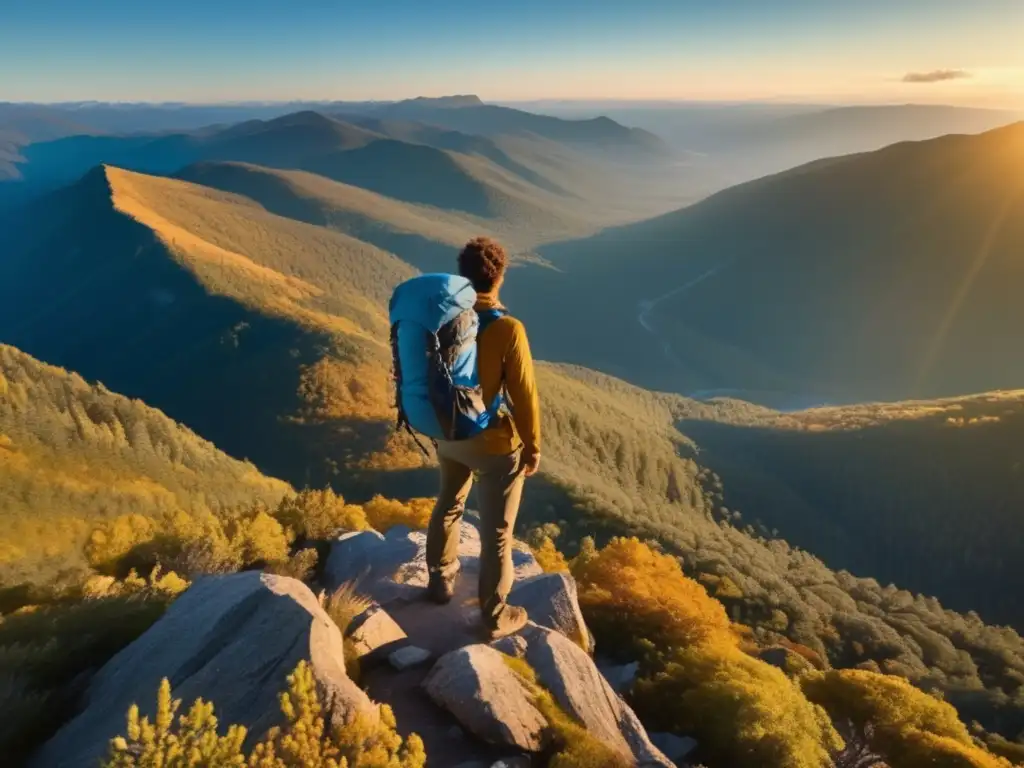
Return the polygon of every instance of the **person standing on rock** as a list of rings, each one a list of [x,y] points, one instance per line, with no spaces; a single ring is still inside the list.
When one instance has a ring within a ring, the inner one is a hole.
[[[397,288],[391,302],[392,338],[398,388],[399,424],[433,439],[439,463],[440,490],[428,530],[426,557],[429,573],[428,598],[443,605],[452,599],[459,570],[460,522],[475,477],[479,505],[481,545],[479,599],[483,623],[491,639],[508,635],[522,629],[527,621],[526,610],[506,602],[515,578],[512,557],[513,531],[520,505],[525,478],[537,473],[540,461],[539,400],[531,354],[524,325],[509,315],[498,298],[509,260],[502,246],[490,238],[477,238],[467,243],[458,256],[458,275],[422,275]],[[423,338],[429,341],[424,362]]]

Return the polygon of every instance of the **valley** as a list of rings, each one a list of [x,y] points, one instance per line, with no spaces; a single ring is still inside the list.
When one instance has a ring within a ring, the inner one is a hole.
[[[537,339],[543,356],[598,367],[652,388],[681,392],[725,389],[810,394],[821,402],[840,403],[945,396],[1015,387],[1022,373],[1017,357],[1002,353],[1011,347],[1022,318],[1015,291],[1019,276],[1024,197],[1016,170],[1024,160],[1024,123],[975,136],[954,136],[821,161],[726,190],[690,207],[640,224],[611,228],[591,238],[541,248],[541,253],[558,272],[531,271],[529,279],[508,287],[524,317],[548,328],[557,326],[547,307],[559,295],[566,315],[555,333]],[[675,289],[645,313],[646,326],[658,328],[656,339],[637,324],[636,305]],[[588,333],[601,335],[602,345],[581,343]],[[667,344],[673,349],[674,363],[656,348]],[[546,301],[531,303],[532,295],[545,295]],[[696,290],[679,288],[700,279]],[[605,308],[598,314],[584,309],[595,305]]]

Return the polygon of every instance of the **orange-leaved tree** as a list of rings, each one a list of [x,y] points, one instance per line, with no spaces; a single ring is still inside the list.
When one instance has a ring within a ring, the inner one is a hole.
[[[807,700],[798,686],[781,671],[743,652],[740,646],[742,632],[731,624],[722,604],[710,596],[702,585],[685,576],[677,559],[634,538],[616,538],[599,551],[588,539],[570,567],[578,582],[581,606],[601,645],[621,652],[646,653],[645,673],[635,686],[632,703],[649,727],[697,736],[703,755],[718,763],[747,768],[819,768],[830,763],[831,756],[844,745],[823,709]]]
[[[683,574],[680,564],[674,557],[657,551],[635,538],[616,538],[599,551],[587,539],[570,567],[578,583],[580,603],[593,630],[615,648],[628,648],[640,638],[658,647],[684,646],[711,641],[734,643],[730,622],[722,604],[709,596],[703,586]]]

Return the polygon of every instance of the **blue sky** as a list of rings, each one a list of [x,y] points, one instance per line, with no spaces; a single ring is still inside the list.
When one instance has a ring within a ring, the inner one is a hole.
[[[714,99],[770,99],[854,101],[935,101],[1024,107],[1024,0],[699,0],[518,0],[511,2],[448,0],[74,0],[0,0],[0,100],[118,100],[383,99],[471,92],[492,100],[561,98]],[[903,83],[905,74],[943,71],[965,74],[926,83]]]

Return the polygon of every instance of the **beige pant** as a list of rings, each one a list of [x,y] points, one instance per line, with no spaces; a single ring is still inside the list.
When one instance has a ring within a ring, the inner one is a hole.
[[[480,519],[481,555],[478,591],[483,622],[491,628],[497,625],[514,581],[514,569],[512,559],[513,530],[521,501],[524,478],[521,463],[521,451],[496,455],[483,452],[478,440],[462,441],[439,441],[437,450],[440,466],[440,491],[429,527],[426,554],[427,564],[433,578],[454,579],[459,569],[458,549],[460,521],[476,474]]]

